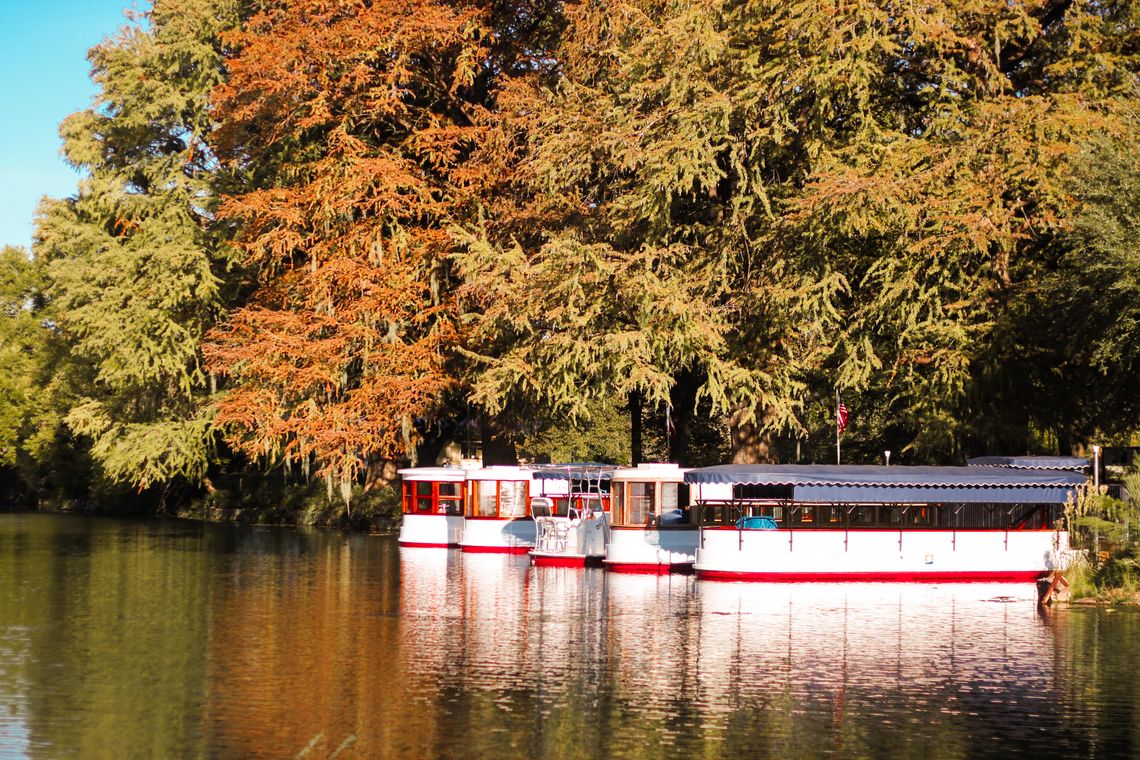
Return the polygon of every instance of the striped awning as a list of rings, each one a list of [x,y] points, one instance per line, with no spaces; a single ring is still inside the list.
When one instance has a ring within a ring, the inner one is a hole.
[[[1014,469],[1047,470],[1061,470],[1082,472],[1091,466],[1089,460],[1083,457],[1026,455],[1027,456],[987,456],[971,458],[966,462],[971,467],[1000,467]]]
[[[684,475],[686,483],[712,483],[791,487],[793,501],[821,503],[1018,503],[1029,504],[1064,503],[1085,478],[1072,472],[1015,470],[1008,468],[986,467],[845,465],[797,465],[741,464],[692,469]]]

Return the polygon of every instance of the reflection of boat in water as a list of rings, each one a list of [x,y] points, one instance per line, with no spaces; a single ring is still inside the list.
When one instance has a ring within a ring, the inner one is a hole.
[[[606,552],[605,566],[612,571],[657,574],[691,570],[699,540],[698,526],[692,519],[691,503],[704,499],[723,498],[731,495],[731,486],[716,484],[690,486],[684,483],[684,470],[674,463],[644,463],[634,467],[617,468],[613,473],[611,483],[612,505],[612,530]]]
[[[905,583],[794,584],[784,583],[700,583],[698,589],[701,650],[698,670],[702,689],[710,692],[745,691],[760,700],[794,683],[798,699],[815,700],[828,696],[840,701],[857,690],[861,702],[872,704],[886,691],[910,692],[936,698],[938,691],[959,694],[955,684],[998,684],[1009,680],[1008,670],[1014,662],[1020,670],[1006,688],[1031,696],[1049,691],[1052,664],[1038,655],[1051,649],[1051,631],[1039,622],[1032,588],[982,583],[920,585]]]
[[[606,554],[606,548],[611,535],[609,514],[610,504],[609,481],[616,466],[589,463],[534,465],[535,476],[543,485],[542,495],[531,499],[531,509],[536,529],[535,548],[529,552],[534,564],[542,566],[579,567],[589,564],[600,564]],[[556,496],[549,496],[545,486],[547,482],[560,483]]]
[[[599,570],[534,566],[507,555],[412,552],[405,557],[439,557],[442,564],[415,568],[436,578],[436,584],[405,584],[401,625],[408,694],[432,694],[407,720],[427,720],[437,738],[451,733],[458,723],[477,736],[502,730],[520,731],[535,744],[524,747],[531,756],[554,753],[567,736],[586,736],[614,755],[631,753],[631,743],[659,741],[687,755],[803,755],[795,737],[870,757],[898,732],[893,728],[909,720],[940,726],[939,735],[953,744],[954,756],[972,756],[964,742],[980,723],[991,733],[1004,717],[1027,720],[1056,695],[1055,631],[1038,614],[1033,590],[1001,584],[873,584],[701,583],[691,576],[608,573]],[[619,742],[605,744],[616,720],[633,731]],[[471,739],[485,755],[496,755],[488,740]],[[567,704],[596,705],[594,710],[560,710]],[[1009,700],[995,708],[995,695]]]
[[[1075,473],[968,467],[908,467],[800,465],[729,465],[689,470],[684,479],[691,484],[731,484],[734,493],[728,501],[703,500],[697,506],[701,537],[694,568],[701,579],[787,581],[1030,581],[1066,565],[1069,553],[1068,534],[1062,523],[1064,503],[1085,478]]]

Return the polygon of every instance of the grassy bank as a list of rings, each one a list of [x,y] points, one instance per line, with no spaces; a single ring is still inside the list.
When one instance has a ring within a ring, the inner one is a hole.
[[[276,487],[265,486],[238,490],[219,489],[175,511],[182,517],[226,522],[307,527],[321,527],[365,531],[386,531],[398,527],[401,513],[399,494],[395,488],[386,486],[366,492],[356,485],[347,504],[337,495],[330,499],[323,481],[306,484],[292,484]]]
[[[80,495],[57,493],[11,502],[13,509],[22,509],[142,517],[154,515],[221,522],[300,527],[317,527],[361,531],[388,531],[398,527],[401,513],[398,486],[382,486],[366,491],[358,485],[353,487],[347,504],[339,490],[331,495],[323,480],[284,479],[279,473],[247,474],[216,477],[209,490],[184,484],[159,490],[132,491],[117,487],[95,487]]]
[[[1124,479],[1125,499],[1108,497],[1106,487],[1082,489],[1066,508],[1066,521],[1069,528],[1071,546],[1080,553],[1066,574],[1073,601],[1140,604],[1140,491],[1140,470],[1133,470]]]

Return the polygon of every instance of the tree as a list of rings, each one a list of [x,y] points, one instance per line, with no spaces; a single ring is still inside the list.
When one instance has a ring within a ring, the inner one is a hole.
[[[829,420],[836,386],[862,397],[880,425],[852,429],[872,442],[887,429],[910,457],[955,457],[972,429],[971,399],[992,394],[978,361],[1002,335],[995,327],[1004,301],[1037,276],[1077,209],[1066,183],[1081,146],[1099,132],[1122,133],[1134,95],[1135,11],[1129,6],[1055,2],[997,5],[967,0],[945,0],[916,13],[890,11],[874,4],[649,2],[573,5],[555,72],[535,74],[501,100],[496,174],[504,178],[500,201],[470,238],[460,265],[468,280],[478,356],[488,369],[475,383],[479,399],[505,405],[518,396],[571,409],[597,396],[642,393],[651,403],[673,405],[678,397],[711,400],[710,413],[731,415],[738,457],[773,457],[774,435],[812,436],[807,420]]]
[[[21,247],[5,246],[0,252],[0,466],[9,467],[18,464],[18,456],[32,420],[37,413],[39,396],[35,385],[43,352],[43,331],[37,313],[42,291],[42,273]]]
[[[994,339],[977,363],[994,393],[980,408],[974,431],[981,444],[1004,437],[1024,440],[1026,429],[1052,434],[1061,453],[1071,453],[1073,446],[1100,436],[1121,437],[1140,426],[1140,399],[1134,391],[1140,381],[1140,199],[1140,163],[1131,147],[1137,142],[1135,134],[1124,139],[1096,138],[1077,154],[1067,186],[1079,206],[1033,277],[1026,279],[998,313]]]
[[[206,94],[223,78],[218,34],[237,23],[237,3],[230,0],[156,0],[151,10],[90,51],[92,75],[99,89],[92,108],[69,116],[61,126],[66,160],[88,173],[74,198],[45,201],[40,210],[34,252],[47,269],[48,312],[68,357],[58,368],[57,402],[71,430],[91,439],[91,452],[109,478],[143,489],[183,478],[196,482],[205,476],[214,440],[214,423],[206,403],[210,385],[199,354],[201,337],[222,311],[228,259],[222,234],[213,227],[215,160],[204,140],[213,127]]]
[[[1081,207],[1068,182],[1086,144],[1098,134],[1123,134],[1135,104],[1136,11],[1127,5],[1061,2],[996,5],[954,1],[936,4],[921,16],[891,15],[872,9],[853,10],[843,24],[811,23],[805,6],[788,6],[784,17],[812,33],[794,37],[798,56],[786,56],[784,96],[820,92],[816,79],[845,87],[824,100],[838,139],[820,147],[802,192],[787,206],[787,239],[817,250],[840,266],[853,286],[833,367],[840,385],[866,394],[884,412],[880,418],[909,429],[907,448],[920,457],[957,456],[978,428],[1004,426],[1007,432],[989,445],[1027,445],[1028,420],[997,400],[1018,385],[1016,367],[1032,361],[1009,327],[1007,307],[1046,278]],[[1026,324],[1052,321],[1051,306],[1039,301],[1035,315],[1022,312]],[[845,51],[846,71],[834,67],[837,50]]]
[[[221,127],[213,143],[242,181],[220,210],[221,218],[238,226],[246,263],[261,273],[253,298],[213,331],[207,353],[211,370],[227,376],[227,387],[217,406],[219,422],[228,426],[230,443],[251,456],[313,464],[331,488],[338,481],[346,502],[356,475],[377,459],[413,454],[420,420],[435,413],[453,380],[445,363],[456,338],[447,255],[451,247],[448,229],[483,181],[467,160],[482,131],[475,121],[486,80],[490,40],[485,9],[420,0],[412,3],[290,1],[270,4],[230,38],[229,79],[214,95]]]

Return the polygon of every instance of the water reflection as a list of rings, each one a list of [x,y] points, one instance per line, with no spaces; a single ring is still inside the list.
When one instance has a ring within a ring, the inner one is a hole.
[[[699,582],[690,577],[621,575],[592,570],[530,567],[525,557],[399,548],[391,538],[155,523],[128,523],[31,515],[0,518],[0,756],[307,757],[676,757],[873,756],[972,757],[1037,752],[1050,757],[1135,756],[1140,713],[1140,614],[1089,609],[1038,613],[1029,587],[1004,585],[764,584]]]

